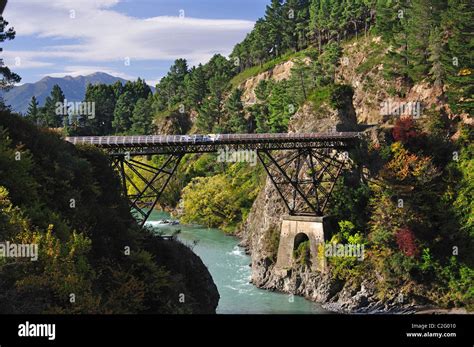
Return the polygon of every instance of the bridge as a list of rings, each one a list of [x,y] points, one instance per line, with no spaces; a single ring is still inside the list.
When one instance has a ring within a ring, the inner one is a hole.
[[[224,134],[192,135],[158,135],[136,136],[101,136],[79,137],[66,137],[66,141],[70,142],[76,145],[92,145],[102,148],[112,156],[120,156],[125,154],[132,156],[159,154],[169,154],[215,152],[221,149],[231,148],[235,150],[287,150],[303,148],[328,148],[341,149],[348,148],[360,134],[356,132],[336,132],[332,133],[317,133],[301,134],[291,133],[269,134]]]
[[[272,134],[238,134],[118,136],[65,137],[67,141],[75,145],[90,145],[101,148],[112,158],[113,167],[118,170],[121,178],[124,195],[128,197],[132,209],[138,213],[138,221],[143,226],[175,172],[183,156],[188,153],[203,153],[234,150],[234,151],[249,150],[256,151],[260,160],[291,215],[322,216],[334,184],[344,165],[345,158],[342,153],[352,147],[359,137],[358,132],[336,132],[332,133],[316,133],[300,134],[294,133]],[[147,155],[163,155],[162,165],[154,167],[133,158]],[[144,187],[140,189],[127,173],[127,169],[143,181]],[[133,194],[128,194],[127,183],[135,189]],[[282,151],[290,153],[282,155]]]
[[[281,268],[287,267],[292,258],[292,252],[296,244],[297,235],[302,234],[297,230],[308,230],[303,233],[309,235],[311,250],[314,266],[319,269],[324,267],[317,258],[317,247],[324,239],[322,219],[334,186],[348,159],[347,151],[357,143],[359,136],[358,132],[321,133],[241,134],[171,135],[109,136],[66,137],[66,141],[76,145],[89,145],[101,148],[111,157],[112,165],[119,173],[124,195],[128,197],[132,211],[136,212],[139,223],[143,227],[178,167],[184,155],[188,153],[207,153],[223,151],[255,151],[266,172],[288,210],[289,218],[283,219],[282,232],[277,265]],[[158,155],[162,158],[156,166],[136,160],[136,157]],[[130,176],[132,174],[137,177],[142,184],[137,185]],[[129,192],[128,186],[133,187],[133,193]]]

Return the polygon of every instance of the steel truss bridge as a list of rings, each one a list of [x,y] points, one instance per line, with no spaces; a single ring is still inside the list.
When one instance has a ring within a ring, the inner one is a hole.
[[[336,181],[347,162],[348,152],[358,142],[359,132],[335,132],[333,133],[318,133],[251,134],[169,135],[66,137],[66,141],[76,145],[91,145],[103,149],[111,158],[113,168],[117,170],[120,176],[124,195],[128,197],[131,209],[137,212],[140,225],[143,226],[159,200],[185,154],[190,153],[207,153],[225,151],[255,151],[265,170],[286,206],[290,215],[301,216],[322,216],[326,207]],[[138,156],[149,156],[152,155],[161,155],[160,165],[154,165],[136,160]],[[138,178],[142,183],[138,185],[131,176]]]

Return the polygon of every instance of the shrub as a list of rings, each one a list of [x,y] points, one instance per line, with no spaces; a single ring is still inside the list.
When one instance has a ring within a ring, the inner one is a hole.
[[[413,257],[417,256],[419,254],[419,250],[416,241],[416,239],[413,233],[409,228],[405,227],[398,230],[395,235],[396,242],[399,248],[406,256]]]

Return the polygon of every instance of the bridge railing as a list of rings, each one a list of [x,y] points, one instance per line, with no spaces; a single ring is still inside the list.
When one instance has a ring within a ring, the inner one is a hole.
[[[269,134],[265,133],[251,134],[235,134],[181,135],[151,135],[117,136],[97,136],[75,137],[66,137],[66,140],[74,144],[87,144],[102,147],[131,146],[168,145],[185,144],[219,144],[247,142],[264,142],[293,141],[303,140],[306,141],[317,140],[348,140],[357,138],[360,134],[356,132],[336,132],[332,133],[275,133]]]

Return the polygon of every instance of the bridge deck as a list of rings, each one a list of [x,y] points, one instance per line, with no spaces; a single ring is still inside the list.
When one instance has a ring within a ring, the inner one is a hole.
[[[224,148],[261,150],[282,149],[294,149],[306,147],[319,148],[345,148],[360,136],[358,132],[334,132],[332,133],[287,133],[265,134],[236,134],[180,135],[99,136],[75,137],[66,137],[66,141],[76,145],[82,144],[91,145],[105,149],[112,155],[117,155],[128,153],[137,155],[144,154],[180,153],[214,152]]]

